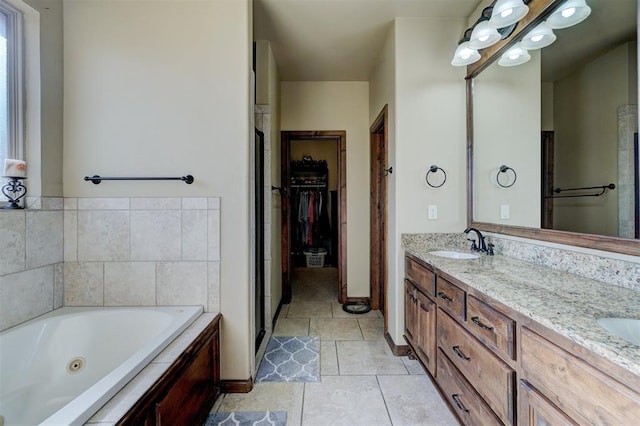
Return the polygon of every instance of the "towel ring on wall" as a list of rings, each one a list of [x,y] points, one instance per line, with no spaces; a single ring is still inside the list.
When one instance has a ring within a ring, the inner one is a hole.
[[[498,185],[504,188],[508,188],[514,185],[517,179],[517,175],[514,169],[505,165],[501,165],[499,169],[499,171],[496,176],[496,181]],[[511,170],[513,174],[513,181],[509,184],[502,184],[499,179],[500,175],[500,173],[505,173],[509,170]]]
[[[441,168],[436,165],[431,165],[428,172],[427,173],[425,178],[426,182],[430,187],[437,188],[443,186],[446,181],[447,177],[445,170]],[[443,181],[439,185],[435,185],[430,182],[429,179],[429,174],[431,173],[435,173],[439,170],[443,172],[444,177]]]

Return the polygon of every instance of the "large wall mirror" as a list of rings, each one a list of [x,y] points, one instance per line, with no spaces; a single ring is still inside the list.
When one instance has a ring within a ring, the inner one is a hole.
[[[484,230],[635,255],[640,255],[640,202],[638,178],[640,163],[638,144],[638,68],[637,31],[638,13],[636,0],[586,0],[593,11],[586,20],[572,27],[555,30],[557,42],[540,50],[531,51],[531,61],[518,66],[501,67],[496,58],[548,15],[564,0],[533,0],[529,3],[531,15],[522,28],[489,52],[484,52],[482,63],[468,68],[469,184],[469,224]],[[546,6],[532,7],[537,2]]]

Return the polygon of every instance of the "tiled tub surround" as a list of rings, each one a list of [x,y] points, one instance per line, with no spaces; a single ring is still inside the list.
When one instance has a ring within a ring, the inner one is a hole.
[[[200,198],[64,198],[64,305],[69,306],[124,306],[201,305],[209,312],[219,312],[220,250],[220,197]]]
[[[429,255],[429,251],[443,249],[459,248],[465,245],[464,236],[460,240],[441,234],[415,234],[402,236],[403,247],[406,251],[455,278],[552,330],[635,374],[640,376],[640,348],[608,333],[595,322],[598,318],[611,316],[620,317],[640,318],[640,292],[626,287],[613,285],[543,266],[536,265],[499,254],[492,256],[482,255],[479,259],[467,260],[456,260]]]
[[[63,198],[38,198],[29,200],[29,210],[0,210],[0,331],[39,316],[63,305]]]

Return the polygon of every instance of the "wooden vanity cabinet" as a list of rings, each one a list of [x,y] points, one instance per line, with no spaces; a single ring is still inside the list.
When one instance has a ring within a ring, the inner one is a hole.
[[[620,425],[640,425],[640,395],[637,388],[630,388],[594,366],[580,355],[571,352],[571,348],[560,347],[538,333],[523,326],[521,330],[521,372],[522,386],[535,391],[539,395],[547,400],[556,411],[565,415],[577,424]],[[526,424],[532,408],[520,414],[520,422]],[[520,405],[532,405],[525,396]],[[544,334],[551,334],[550,330]]]
[[[405,263],[405,338],[416,356],[432,376],[436,376],[436,304],[433,299],[436,277],[433,271],[415,260],[407,257]]]
[[[405,337],[416,355],[431,374],[435,376],[436,372],[436,304],[427,296],[423,293],[409,280],[405,280]]]
[[[444,311],[439,311],[437,332],[438,346],[442,352],[482,397],[504,424],[514,424],[514,410],[515,394],[514,390],[515,376],[515,371],[494,354],[482,343],[475,338]]]

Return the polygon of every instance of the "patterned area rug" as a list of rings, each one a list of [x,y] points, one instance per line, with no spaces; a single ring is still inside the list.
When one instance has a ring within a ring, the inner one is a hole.
[[[303,336],[299,337],[291,337],[277,336],[270,339],[256,377],[256,382],[318,382],[320,378],[320,339],[316,337]]]
[[[284,411],[265,411],[261,412],[242,412],[220,413],[210,414],[204,426],[265,426],[269,425],[278,426],[286,426],[287,420],[287,413]]]

